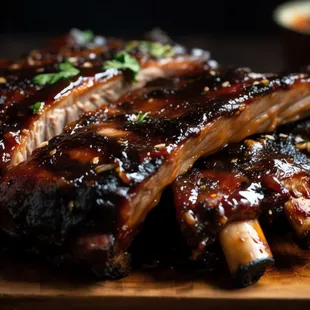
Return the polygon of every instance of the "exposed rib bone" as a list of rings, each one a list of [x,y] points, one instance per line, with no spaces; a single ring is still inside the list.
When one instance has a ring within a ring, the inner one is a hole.
[[[220,235],[220,242],[223,250],[230,270],[238,286],[245,287],[254,283],[257,282],[264,273],[267,267],[273,263],[272,254],[259,223],[257,220],[249,220],[247,221],[230,222],[221,232]]]

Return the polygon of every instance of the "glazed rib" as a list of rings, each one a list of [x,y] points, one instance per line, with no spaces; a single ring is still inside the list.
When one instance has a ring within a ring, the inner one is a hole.
[[[0,69],[0,101],[1,105],[0,112],[0,130],[1,148],[0,153],[2,160],[0,164],[0,176],[9,168],[23,161],[42,143],[61,133],[67,124],[77,119],[82,113],[95,110],[112,102],[131,89],[142,86],[149,81],[155,78],[184,73],[190,70],[202,70],[206,64],[208,54],[203,52],[189,54],[183,49],[176,51],[173,56],[164,58],[155,58],[146,54],[142,54],[137,50],[131,51],[132,56],[139,61],[141,68],[137,77],[137,81],[133,81],[130,72],[114,69],[105,70],[104,65],[108,59],[113,59],[114,55],[125,47],[127,42],[115,41],[106,41],[106,45],[94,46],[90,43],[80,46],[75,42],[63,43],[59,45],[55,44],[47,50],[34,51],[20,61]],[[37,85],[34,78],[40,74],[59,72],[61,65],[69,62],[79,70],[79,74],[73,77],[59,80],[51,85]],[[40,107],[39,111],[34,111],[33,106],[38,103]]]
[[[173,185],[175,196],[177,215],[182,231],[193,251],[193,256],[196,260],[204,251],[218,237],[228,260],[232,273],[239,285],[246,286],[257,281],[263,272],[259,270],[258,277],[255,268],[257,264],[261,264],[261,255],[266,256],[264,251],[256,251],[255,247],[264,248],[269,245],[260,238],[255,237],[255,242],[247,245],[251,239],[244,238],[245,233],[238,233],[240,224],[244,226],[243,231],[262,213],[271,219],[275,216],[285,212],[300,237],[306,237],[309,231],[310,181],[310,159],[304,146],[310,138],[310,121],[304,121],[297,125],[289,125],[279,129],[276,133],[251,137],[241,143],[229,145],[219,152],[197,162],[194,167],[186,174],[177,178]],[[269,263],[271,258],[267,250],[267,256]],[[242,276],[239,271],[246,270]],[[250,256],[250,260],[245,259]],[[254,281],[250,278],[254,276]]]
[[[157,202],[162,190],[179,175],[185,173],[200,156],[212,153],[228,143],[239,141],[252,134],[272,130],[279,125],[308,115],[310,110],[310,78],[307,74],[287,75],[261,75],[252,73],[245,69],[227,70],[208,70],[203,73],[156,81],[145,88],[134,91],[109,107],[117,112],[115,116],[109,116],[104,111],[82,117],[79,121],[70,125],[64,133],[52,139],[47,146],[37,149],[27,161],[10,170],[3,180],[0,188],[1,204],[0,224],[3,230],[15,237],[21,237],[42,252],[57,253],[70,253],[75,260],[87,262],[97,275],[104,277],[120,277],[128,271],[128,256],[127,249],[147,214]]]
[[[47,44],[39,49],[35,49],[23,54],[20,58],[13,60],[11,59],[0,62],[0,68],[10,68],[16,70],[20,68],[30,68],[36,66],[43,66],[48,64],[65,62],[69,57],[74,65],[80,65],[89,60],[90,60],[94,63],[95,59],[102,60],[110,58],[114,52],[124,47],[125,42],[123,40],[113,39],[109,39],[102,36],[94,35],[91,31],[87,37],[85,37],[85,32],[77,29],[72,29],[71,31],[59,37],[51,38],[47,43]]]

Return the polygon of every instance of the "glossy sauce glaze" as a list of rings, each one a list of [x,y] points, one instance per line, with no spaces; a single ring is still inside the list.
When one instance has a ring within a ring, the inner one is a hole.
[[[150,82],[145,88],[132,91],[106,109],[85,115],[67,127],[64,133],[50,140],[48,144],[36,150],[28,160],[9,171],[0,184],[0,225],[4,231],[14,236],[21,237],[42,252],[55,253],[55,247],[59,253],[71,253],[77,260],[84,259],[92,265],[95,256],[96,266],[100,265],[102,275],[111,277],[111,270],[121,270],[118,275],[123,274],[127,267],[122,262],[128,262],[128,247],[150,209],[156,205],[162,190],[174,180],[176,176],[187,169],[195,159],[207,152],[215,151],[217,147],[199,140],[208,135],[209,126],[221,120],[228,122],[233,120],[238,124],[249,121],[247,116],[240,120],[243,114],[260,106],[263,99],[275,97],[271,95],[298,93],[292,104],[310,95],[310,77],[305,74],[277,75],[264,75],[252,73],[247,69],[211,69],[207,67],[203,72],[195,70],[190,74]],[[251,130],[261,130],[258,123]],[[196,150],[196,144],[201,148]],[[276,106],[278,101],[272,102]],[[103,242],[101,247],[99,240]]]
[[[71,33],[71,34],[52,42],[45,49],[32,51],[20,60],[0,68],[0,152],[2,173],[6,171],[11,159],[11,153],[21,142],[22,138],[36,121],[48,110],[56,108],[65,99],[74,94],[74,100],[78,100],[77,96],[86,94],[98,85],[107,85],[123,78],[125,79],[125,84],[134,84],[129,70],[103,69],[106,61],[114,58],[117,53],[125,48],[126,42],[118,40],[108,40],[102,37],[93,37],[89,42],[83,42]],[[146,53],[142,53],[136,48],[129,53],[138,60],[142,69],[154,68],[163,70],[160,75],[165,73],[169,75],[174,68],[180,74],[189,70],[203,70],[206,59],[203,55],[188,55],[186,49],[180,49],[170,58],[156,58]],[[76,76],[62,80],[50,85],[37,85],[34,81],[35,77],[41,74],[60,72],[60,65],[66,62],[70,63],[80,71]],[[40,104],[40,111],[36,112],[33,108],[34,104]],[[142,84],[136,82],[137,86]]]
[[[162,166],[165,161],[173,160],[171,154],[187,140],[192,137],[198,136],[203,127],[217,118],[238,115],[255,99],[274,91],[296,87],[301,84],[309,84],[309,77],[305,75],[277,76],[269,76],[267,81],[265,76],[253,74],[244,69],[230,70],[208,70],[202,73],[173,78],[150,83],[148,87],[138,90],[126,95],[109,109],[86,115],[75,123],[71,124],[64,133],[49,141],[49,145],[35,151],[30,160],[11,173],[23,175],[25,169],[32,175],[32,168],[37,174],[36,178],[50,179],[57,180],[58,186],[66,185],[66,193],[70,193],[68,186],[75,192],[76,187],[90,187],[95,184],[101,189],[94,197],[99,196],[97,203],[117,205],[113,200],[121,198],[130,199],[130,195],[134,195],[137,186],[151,176]],[[143,121],[137,121],[141,112],[150,112]],[[105,195],[109,195],[109,199],[104,199]]]
[[[310,200],[310,158],[306,148],[301,149],[300,144],[310,140],[310,121],[305,121],[297,125],[288,125],[279,129],[276,133],[251,137],[240,143],[227,146],[220,152],[198,161],[190,171],[176,180],[173,185],[178,219],[184,233],[188,238],[190,245],[202,254],[205,247],[214,241],[219,231],[230,221],[256,219],[262,212],[271,219],[282,212],[285,204],[291,197],[303,197]]]
[[[64,35],[50,39],[47,44],[39,49],[34,49],[22,55],[20,58],[12,60],[6,60],[0,61],[0,68],[7,69],[18,70],[22,68],[28,68],[42,66],[54,63],[61,63],[69,59],[73,65],[81,65],[87,61],[91,61],[93,63],[97,60],[99,63],[103,59],[109,59],[111,56],[111,52],[121,50],[124,46],[125,42],[122,40],[106,38],[102,36],[95,35],[90,31],[86,37],[85,32],[77,29],[73,29],[68,33]]]
[[[153,172],[150,171],[144,175],[143,171],[150,161],[161,161],[168,156],[184,141],[198,134],[205,125],[220,117],[226,117],[240,114],[257,97],[279,89],[288,89],[302,83],[310,82],[309,77],[302,75],[295,75],[284,77],[270,76],[267,86],[265,80],[253,80],[247,70],[218,71],[208,70],[202,73],[187,75],[162,81],[150,82],[148,86],[123,96],[119,101],[100,111],[83,116],[75,123],[71,124],[63,134],[50,141],[48,146],[39,150],[34,156],[42,168],[46,169],[59,176],[66,170],[68,158],[62,161],[61,154],[68,151],[73,152],[78,145],[84,150],[89,148],[99,157],[102,164],[116,164],[124,167],[124,172],[133,185],[141,182]],[[91,167],[83,161],[81,165],[81,170],[69,170],[68,180],[75,182]],[[42,155],[54,149],[61,151],[48,160],[47,167],[42,160]],[[227,82],[232,86],[222,87]],[[141,115],[144,117],[142,121],[138,121]]]

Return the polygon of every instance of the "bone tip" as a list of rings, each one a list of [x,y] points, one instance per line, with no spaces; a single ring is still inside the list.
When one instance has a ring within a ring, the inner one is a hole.
[[[103,279],[120,279],[128,275],[128,274],[130,270],[131,256],[127,253],[123,253],[117,258],[116,262],[113,258],[112,261],[108,261],[107,264],[100,264],[100,263],[92,265],[92,270],[93,274],[96,278]]]
[[[274,259],[270,257],[269,258],[259,259],[253,261],[246,265],[244,265],[240,266],[236,273],[234,277],[234,282],[237,287],[244,288],[254,284],[259,281],[259,279],[263,276],[265,272],[268,267],[273,265],[274,263]]]

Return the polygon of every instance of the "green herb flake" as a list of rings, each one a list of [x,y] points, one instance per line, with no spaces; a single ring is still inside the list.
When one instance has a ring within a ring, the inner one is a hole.
[[[82,37],[84,42],[87,43],[91,42],[92,41],[94,37],[94,33],[90,30],[86,30],[82,31],[81,29],[80,33],[81,37]]]
[[[127,69],[131,71],[133,75],[133,80],[136,81],[136,77],[141,68],[139,63],[137,59],[129,54],[125,51],[122,51],[116,54],[114,59],[106,62],[104,66],[104,69]]]
[[[147,118],[150,113],[151,112],[148,112],[144,113],[140,113],[137,115],[136,116],[134,120],[135,123],[141,123]]]
[[[171,45],[166,44],[162,44],[158,42],[140,41],[131,41],[126,45],[125,49],[128,53],[134,49],[138,49],[142,52],[148,54],[153,57],[158,58],[166,58],[171,57],[175,55],[175,51]]]
[[[32,110],[33,114],[39,114],[39,112],[43,109],[44,105],[44,103],[42,102],[37,102],[31,106],[30,107]]]
[[[73,66],[70,62],[64,62],[59,65],[59,67],[60,71],[56,73],[52,73],[40,74],[36,76],[35,76],[33,80],[35,84],[40,85],[42,85],[53,84],[62,79],[66,79],[77,75],[81,72]]]
[[[87,29],[88,30],[82,30],[75,28],[73,29],[72,29],[70,33],[74,41],[79,45],[84,45],[93,41],[94,39],[94,34],[91,30]]]

